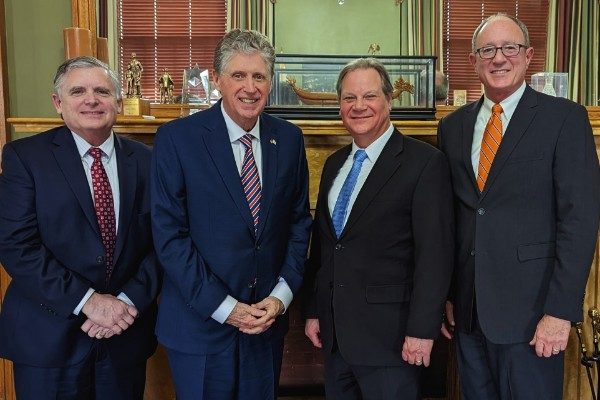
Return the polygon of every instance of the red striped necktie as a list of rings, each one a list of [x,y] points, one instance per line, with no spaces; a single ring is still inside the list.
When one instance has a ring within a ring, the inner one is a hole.
[[[247,134],[239,139],[245,149],[245,153],[242,166],[241,177],[244,192],[249,205],[254,224],[255,234],[258,227],[261,198],[261,184],[254,156],[252,148],[252,140],[253,136],[251,134]]]

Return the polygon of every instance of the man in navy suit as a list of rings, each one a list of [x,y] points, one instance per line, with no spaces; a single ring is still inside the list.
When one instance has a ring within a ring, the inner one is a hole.
[[[146,361],[157,347],[153,330],[156,318],[156,298],[160,285],[160,272],[153,249],[150,226],[150,150],[142,144],[115,135],[111,129],[121,108],[121,86],[117,75],[103,63],[91,57],[79,57],[65,62],[58,68],[54,84],[53,102],[65,125],[31,137],[10,143],[4,147],[0,180],[0,260],[12,279],[5,296],[0,321],[0,356],[13,361],[16,395],[19,400],[70,399],[143,399]],[[98,198],[98,181],[94,171],[104,171],[103,188],[104,199]],[[106,225],[112,225],[111,241],[104,237]],[[106,215],[112,215],[110,224],[105,224]],[[106,200],[105,208],[101,211],[98,206]]]
[[[468,399],[562,399],[564,353],[572,323],[582,319],[582,301],[597,238],[600,196],[598,159],[591,128],[585,108],[573,102],[536,92],[525,83],[526,72],[535,50],[530,46],[527,28],[519,19],[500,13],[484,20],[475,31],[469,58],[484,87],[484,94],[480,100],[462,107],[440,121],[438,129],[438,145],[447,155],[450,162],[457,221],[457,243],[454,285],[447,307],[448,324],[443,331],[450,338],[449,327],[455,326],[462,397]]]
[[[157,132],[152,163],[152,225],[157,254],[165,272],[156,331],[159,341],[166,346],[178,400],[274,399],[282,360],[283,338],[288,326],[286,310],[301,285],[311,222],[308,204],[308,174],[302,132],[292,124],[263,113],[273,78],[274,50],[264,35],[251,31],[233,30],[224,36],[215,49],[214,82],[223,99],[208,110],[162,125]]]

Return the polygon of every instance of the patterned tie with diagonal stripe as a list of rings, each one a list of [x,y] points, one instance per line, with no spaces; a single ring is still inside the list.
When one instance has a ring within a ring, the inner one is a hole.
[[[107,284],[112,273],[113,265],[113,258],[116,240],[116,223],[114,205],[112,192],[109,180],[101,160],[103,152],[101,149],[93,147],[87,151],[94,159],[91,168],[92,182],[94,198],[94,203],[102,240],[105,249],[106,269],[105,271],[106,279]]]
[[[483,191],[493,162],[501,141],[502,139],[502,126],[501,115],[503,111],[501,104],[495,104],[492,108],[492,114],[486,126],[482,141],[478,171],[477,184],[481,193]]]
[[[252,140],[253,136],[251,134],[247,134],[239,139],[245,149],[245,153],[242,166],[241,177],[244,192],[249,205],[254,224],[255,233],[256,232],[259,220],[259,216],[261,200],[261,184],[252,148]]]

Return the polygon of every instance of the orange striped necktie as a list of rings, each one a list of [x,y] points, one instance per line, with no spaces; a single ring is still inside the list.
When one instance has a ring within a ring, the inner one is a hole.
[[[502,127],[501,114],[503,111],[501,104],[495,104],[492,108],[492,114],[486,126],[481,145],[480,158],[478,168],[477,184],[481,192],[483,191],[488,175],[502,139]]]

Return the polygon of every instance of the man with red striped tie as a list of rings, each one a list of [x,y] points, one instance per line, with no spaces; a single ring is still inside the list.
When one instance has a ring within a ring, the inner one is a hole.
[[[233,30],[224,36],[215,49],[214,82],[223,99],[207,110],[163,125],[157,132],[153,156],[152,203],[153,233],[159,259],[165,271],[156,331],[160,342],[166,347],[178,399],[253,399],[262,400],[275,398],[283,351],[283,339],[288,327],[287,309],[302,280],[311,222],[308,204],[308,173],[302,133],[295,125],[262,113],[270,91],[275,57],[273,48],[264,35],[251,31]]]

